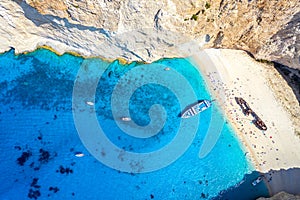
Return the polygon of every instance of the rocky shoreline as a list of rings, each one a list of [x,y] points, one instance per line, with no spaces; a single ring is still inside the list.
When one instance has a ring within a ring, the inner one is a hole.
[[[257,199],[258,200],[300,200],[300,196],[298,195],[294,195],[284,192],[280,192],[278,193],[272,197],[268,198],[266,198],[262,197]]]

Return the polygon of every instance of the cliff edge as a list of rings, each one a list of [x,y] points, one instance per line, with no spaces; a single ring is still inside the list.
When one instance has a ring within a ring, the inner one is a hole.
[[[112,59],[121,57],[130,61],[138,60],[151,62],[162,57],[173,56],[167,49],[178,43],[184,43],[184,40],[176,40],[177,36],[168,37],[170,31],[181,35],[188,40],[193,39],[203,48],[223,48],[240,49],[250,52],[255,58],[278,62],[291,67],[300,69],[300,2],[296,0],[287,1],[265,0],[241,0],[237,1],[231,0],[192,0],[188,1],[168,0],[157,1],[135,0],[89,0],[85,1],[67,0],[60,1],[56,0],[44,0],[40,1],[34,0],[23,0],[8,1],[0,0],[0,49],[2,53],[12,47],[16,49],[16,52],[32,51],[38,46],[49,46],[61,53],[68,51],[76,52],[86,56],[100,56]],[[124,36],[128,32],[137,31],[141,35],[129,34],[130,39]],[[154,30],[156,37],[149,37],[149,29]],[[145,37],[149,42],[139,41],[140,35]],[[108,43],[113,50],[107,54]],[[145,43],[137,47],[130,44]],[[115,35],[124,35],[116,39]]]

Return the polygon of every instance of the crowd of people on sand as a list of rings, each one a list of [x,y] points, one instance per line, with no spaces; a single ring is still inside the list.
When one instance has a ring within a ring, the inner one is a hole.
[[[256,155],[252,155],[247,151],[244,156],[249,156],[249,158],[258,161],[253,163],[256,167],[260,167],[267,164],[266,155],[271,151],[279,152],[279,149],[275,147],[268,144],[260,145],[259,143],[255,144],[253,139],[257,139],[262,137],[266,137],[270,139],[274,143],[273,137],[270,135],[267,137],[263,131],[263,135],[256,135],[255,131],[251,130],[246,131],[244,125],[242,121],[247,119],[238,117],[238,114],[234,108],[234,103],[236,95],[239,94],[240,96],[248,94],[246,92],[243,94],[241,90],[242,86],[238,84],[240,78],[236,78],[236,81],[234,81],[234,87],[230,87],[220,79],[217,72],[208,72],[206,75],[211,85],[215,95],[219,96],[220,100],[224,102],[220,103],[231,108],[227,110],[229,115],[231,115],[232,120],[236,120],[237,129],[246,135],[246,140],[242,140],[242,143],[246,146],[250,145],[246,141],[252,142],[252,147],[255,149]],[[243,98],[243,106],[249,109],[243,109],[243,111],[246,116],[252,115],[255,119],[251,121],[259,128],[260,127],[264,128],[262,130],[267,128],[263,121],[259,118],[257,114],[252,110],[247,102]],[[273,158],[278,162],[279,158],[277,156]],[[249,93],[249,98],[252,98]],[[273,122],[272,124],[273,128],[274,126]],[[272,180],[271,178],[268,182]]]
[[[249,105],[243,98],[239,97],[235,97],[236,102],[239,104],[242,109],[244,114],[247,115],[247,116],[251,114],[254,118],[253,123],[261,130],[267,130],[267,127],[260,117],[251,109]],[[229,91],[228,90],[223,82],[219,80],[217,76],[218,76],[216,72],[211,72],[207,74],[207,76],[214,87],[213,90],[218,93],[216,94],[222,96],[225,95],[227,99],[229,95],[225,94]],[[220,91],[221,89],[221,93],[220,95]],[[224,99],[223,101],[225,101]]]

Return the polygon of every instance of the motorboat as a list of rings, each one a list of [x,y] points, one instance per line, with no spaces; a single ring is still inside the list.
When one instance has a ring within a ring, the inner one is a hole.
[[[207,109],[211,106],[211,102],[213,101],[207,100],[201,100],[196,103],[192,104],[185,109],[184,110],[181,114],[181,118],[189,118],[194,116],[200,113],[201,112],[205,111]]]
[[[262,175],[258,177],[252,182],[252,186],[256,186],[258,184],[263,180],[263,176]]]

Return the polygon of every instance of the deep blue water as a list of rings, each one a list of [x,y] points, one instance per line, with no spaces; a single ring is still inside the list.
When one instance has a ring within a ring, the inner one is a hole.
[[[89,62],[101,63],[98,67],[105,69],[98,83],[95,98],[95,107],[97,120],[108,138],[117,146],[125,151],[140,153],[152,152],[160,149],[169,144],[177,135],[181,121],[178,115],[184,107],[180,106],[178,97],[168,87],[158,84],[155,76],[147,72],[152,67],[144,64],[134,63],[123,65],[117,61],[110,63],[97,59],[85,59],[67,54],[59,56],[47,50],[40,49],[28,54],[15,55],[13,50],[0,55],[0,147],[1,151],[0,158],[0,199],[133,199],[209,199],[215,197],[229,188],[237,188],[247,174],[253,174],[253,167],[246,158],[243,150],[229,125],[225,124],[218,140],[211,152],[205,157],[200,159],[198,155],[209,126],[212,114],[220,115],[210,109],[200,114],[198,129],[192,143],[180,158],[164,168],[152,172],[142,173],[128,173],[113,169],[99,162],[83,144],[77,131],[72,112],[73,88],[79,69],[89,72]],[[163,127],[156,135],[148,138],[136,138],[126,134],[118,127],[112,111],[113,107],[111,97],[120,79],[133,70],[144,71],[148,73],[135,73],[125,79],[125,88],[144,79],[149,74],[154,81],[135,89],[129,100],[129,110],[130,116],[135,123],[141,126],[147,126],[151,121],[148,112],[152,105],[159,104],[163,106],[167,117]],[[197,99],[212,99],[201,76],[195,67],[186,59],[163,59],[155,63],[160,65],[169,67],[184,78],[192,87]],[[267,194],[267,189],[263,183],[254,189],[250,183],[243,188],[244,199],[253,199],[258,196]],[[180,89],[180,95],[186,97],[183,101],[187,107],[190,95],[188,89],[182,88],[184,84],[168,74],[168,71],[162,70],[161,75]],[[84,157],[75,157],[76,152],[84,153]],[[108,148],[102,155],[111,155]],[[88,74],[92,76],[98,76],[98,74]],[[258,175],[254,172],[253,179]]]

